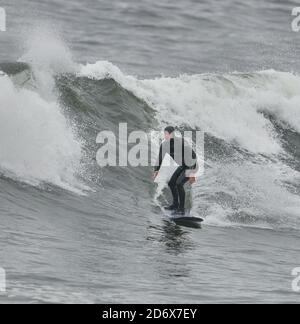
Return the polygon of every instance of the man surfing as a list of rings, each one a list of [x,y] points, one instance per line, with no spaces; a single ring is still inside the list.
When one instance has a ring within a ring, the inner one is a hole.
[[[173,204],[165,208],[165,210],[172,211],[172,215],[177,216],[185,216],[185,201],[186,195],[184,185],[188,182],[191,184],[195,183],[196,179],[196,174],[199,170],[199,166],[197,162],[197,156],[195,152],[182,137],[177,137],[175,134],[175,128],[172,126],[167,126],[164,131],[164,140],[160,147],[158,160],[154,169],[154,173],[153,178],[156,178],[160,170],[164,158],[167,153],[170,155],[179,166],[172,176],[168,184],[171,190],[173,198]]]

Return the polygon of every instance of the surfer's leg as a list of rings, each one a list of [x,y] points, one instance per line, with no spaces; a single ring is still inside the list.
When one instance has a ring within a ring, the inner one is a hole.
[[[176,184],[177,189],[179,197],[179,211],[184,211],[185,209],[186,191],[185,193],[184,185],[188,182],[188,178],[186,177],[185,170],[184,170],[177,179]]]
[[[173,203],[171,207],[175,207],[173,208],[171,209],[177,209],[179,205],[179,196],[176,184],[176,181],[171,182],[170,180],[169,185],[172,195],[173,199]]]
[[[168,184],[171,190],[173,198],[173,202],[172,209],[177,209],[179,206],[179,195],[177,186],[177,182],[178,178],[182,172],[182,171],[181,167],[176,170]]]

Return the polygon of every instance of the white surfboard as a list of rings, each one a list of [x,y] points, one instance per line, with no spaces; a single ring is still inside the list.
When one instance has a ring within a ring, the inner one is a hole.
[[[173,175],[178,168],[179,166],[169,154],[167,153],[164,158],[162,162],[160,170],[155,180],[156,183],[161,184],[167,184],[171,179]]]

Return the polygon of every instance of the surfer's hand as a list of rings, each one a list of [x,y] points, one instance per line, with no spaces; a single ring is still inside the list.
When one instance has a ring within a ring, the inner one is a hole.
[[[153,180],[155,180],[159,172],[157,171],[156,170],[153,174],[153,178],[152,176]]]
[[[196,176],[194,175],[190,175],[189,178],[189,182],[190,184],[194,184],[196,181]]]

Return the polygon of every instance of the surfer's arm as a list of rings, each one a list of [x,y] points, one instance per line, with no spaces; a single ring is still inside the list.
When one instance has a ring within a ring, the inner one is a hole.
[[[191,166],[188,169],[187,177],[189,178],[189,181],[192,185],[195,181],[196,183],[197,176],[196,176],[198,172],[200,167],[199,166],[197,155],[195,151],[190,147],[192,154],[192,160],[196,162]]]
[[[196,153],[192,146],[187,142],[188,141],[183,140],[182,145],[182,154],[183,154],[182,158],[186,167],[190,174],[196,174],[199,170],[198,158]]]
[[[193,149],[192,150],[192,158],[195,162],[195,163],[191,168],[191,169],[195,175],[199,170],[199,166],[198,159],[197,155]]]

